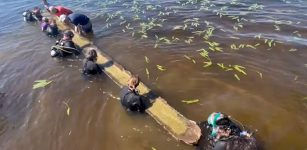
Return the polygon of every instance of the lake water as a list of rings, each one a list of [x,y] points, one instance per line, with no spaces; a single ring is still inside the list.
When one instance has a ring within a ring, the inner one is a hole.
[[[76,12],[87,14],[92,20],[95,33],[94,43],[100,48],[133,73],[139,75],[143,82],[155,92],[167,100],[169,104],[189,119],[197,121],[205,120],[211,112],[218,111],[225,112],[254,131],[264,149],[293,149],[302,150],[307,148],[307,40],[307,1],[299,0],[274,0],[266,1],[238,0],[227,1],[185,0],[178,1],[172,0],[136,0],[132,1],[117,0],[109,1],[87,0],[64,1],[56,0],[51,3],[65,5]],[[148,115],[138,115],[125,112],[117,99],[120,89],[105,75],[94,78],[85,78],[80,74],[82,67],[82,57],[62,60],[49,57],[50,47],[55,43],[56,39],[48,37],[39,30],[38,25],[23,22],[22,12],[35,6],[41,6],[40,2],[27,0],[8,1],[0,0],[0,103],[0,147],[4,150],[30,149],[37,150],[93,150],[110,149],[119,150],[128,149],[141,150],[145,149],[170,150],[193,150],[193,147],[174,140],[169,134]],[[47,88],[32,90],[33,81],[45,79],[54,81]],[[199,103],[191,104],[182,103],[182,100],[192,100],[199,99]],[[157,65],[163,66],[167,71],[157,70]],[[66,102],[71,109],[68,116]],[[145,60],[145,56],[149,59],[149,64]]]

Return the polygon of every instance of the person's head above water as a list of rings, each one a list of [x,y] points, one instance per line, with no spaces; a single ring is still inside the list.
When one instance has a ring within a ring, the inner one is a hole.
[[[212,137],[221,136],[229,136],[230,132],[229,125],[230,127],[230,121],[227,115],[224,114],[219,112],[215,112],[211,114],[210,114],[207,120],[210,127],[211,125],[212,129],[211,134]]]
[[[97,59],[97,53],[95,49],[91,49],[88,53],[87,55],[87,59],[91,61],[96,61]]]
[[[44,22],[49,23],[49,19],[47,17],[43,17],[42,20]]]
[[[53,6],[51,6],[48,8],[51,13],[54,14],[58,13],[58,9]]]
[[[128,81],[128,86],[130,90],[135,90],[138,85],[139,85],[140,81],[138,76],[136,75],[132,75],[130,79]]]
[[[66,30],[63,34],[63,40],[70,40],[74,37],[74,33],[72,31],[68,30]]]

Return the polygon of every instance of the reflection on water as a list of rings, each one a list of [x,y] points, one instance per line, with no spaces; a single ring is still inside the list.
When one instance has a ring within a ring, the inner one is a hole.
[[[298,0],[292,1],[259,1],[258,5],[251,1],[236,0],[228,1],[185,0],[179,1],[125,1],[117,0],[104,2],[93,0],[81,1],[66,1],[64,5],[89,15],[92,19],[96,36],[94,42],[113,58],[132,72],[139,75],[143,81],[158,94],[167,99],[168,103],[188,118],[197,121],[204,120],[212,111],[222,111],[239,120],[253,130],[262,142],[265,149],[305,149],[307,135],[306,104],[307,64],[306,60],[307,54],[304,50],[306,46],[306,2]],[[48,57],[50,47],[56,40],[45,36],[36,26],[24,23],[18,13],[40,3],[24,0],[11,2],[1,2],[0,6],[7,6],[7,9],[0,9],[0,15],[7,24],[0,28],[0,44],[0,93],[7,93],[0,100],[0,145],[2,149],[98,149],[169,149],[192,149],[194,148],[176,141],[149,116],[125,113],[114,96],[118,96],[119,88],[105,75],[95,78],[84,79],[80,74],[82,58],[59,60]],[[35,90],[31,90],[34,80],[45,79],[54,81],[47,88]],[[188,105],[180,101],[186,99],[199,99],[200,103]],[[158,64],[168,69],[163,72],[156,68]],[[243,67],[241,72],[234,68],[235,64]],[[205,51],[209,54],[203,58],[199,53]],[[71,109],[68,116],[66,102]],[[149,63],[145,62],[144,56],[149,57]],[[211,66],[203,67],[211,62]],[[57,5],[62,1],[55,1]]]

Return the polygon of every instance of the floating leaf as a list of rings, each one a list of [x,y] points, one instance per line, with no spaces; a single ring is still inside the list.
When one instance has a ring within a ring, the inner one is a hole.
[[[152,150],[158,150],[156,148],[152,147],[151,146]]]
[[[240,79],[238,75],[236,74],[234,74],[234,76],[239,82],[240,80]]]
[[[257,71],[257,72],[262,80],[263,76],[262,73]]]
[[[182,102],[187,104],[191,104],[199,102],[199,99],[193,99],[191,100],[182,100]]]
[[[166,71],[166,68],[162,67],[164,66],[158,65],[157,64],[157,68],[161,71]]]
[[[288,51],[293,52],[298,50],[294,48],[292,48]]]
[[[67,108],[66,113],[68,117],[70,114],[70,109],[71,109],[67,103],[65,102],[63,102]]]
[[[145,58],[146,63],[149,63],[150,61],[148,57],[146,55]]]
[[[238,65],[234,65],[233,68],[239,72],[245,75],[247,75],[245,71],[242,69],[245,69],[245,67]]]
[[[297,74],[294,79],[294,81],[297,81],[298,77]]]
[[[41,80],[40,80],[33,81],[36,83],[34,84],[32,89],[42,88],[53,82],[54,81]]]
[[[149,80],[149,71],[146,67],[145,71],[146,69],[146,74]]]
[[[173,30],[183,29],[183,26],[179,25],[178,25],[174,27],[173,26]]]
[[[191,60],[191,58],[189,56],[185,55],[184,56],[185,58],[189,60]]]
[[[246,47],[254,49],[255,49],[257,48],[251,45],[247,44]]]
[[[208,67],[212,65],[212,62],[210,61],[206,62],[205,61],[203,67]]]

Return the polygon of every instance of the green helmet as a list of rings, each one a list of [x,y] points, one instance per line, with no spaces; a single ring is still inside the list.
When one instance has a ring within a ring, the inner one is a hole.
[[[211,136],[214,137],[216,136],[217,132],[217,126],[216,122],[221,119],[225,118],[225,114],[224,116],[223,114],[219,112],[215,112],[211,114],[210,114],[207,120],[209,125],[212,127]]]

